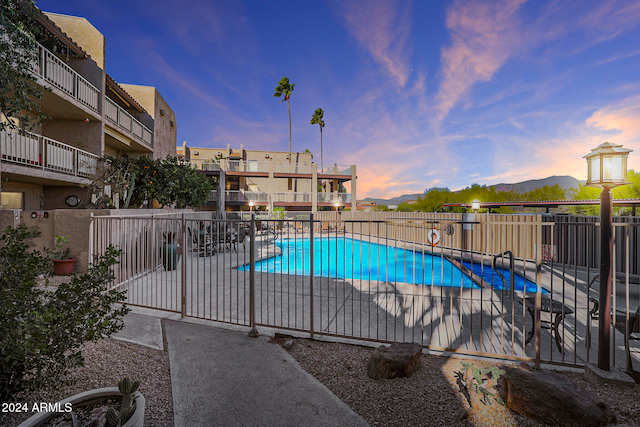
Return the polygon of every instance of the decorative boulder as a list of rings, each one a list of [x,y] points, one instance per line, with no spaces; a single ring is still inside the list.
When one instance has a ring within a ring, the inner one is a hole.
[[[502,382],[506,405],[514,411],[553,426],[576,426],[580,427],[603,426],[615,421],[615,415],[600,399],[581,387],[573,380],[563,375],[548,371],[528,372],[512,368],[508,368],[502,378]]]
[[[422,345],[415,343],[401,343],[399,344],[393,344],[388,347],[381,346],[374,350],[369,360],[367,370],[368,376],[374,379],[380,379],[384,378],[388,379],[400,377],[407,377],[414,373],[419,367],[422,353]]]

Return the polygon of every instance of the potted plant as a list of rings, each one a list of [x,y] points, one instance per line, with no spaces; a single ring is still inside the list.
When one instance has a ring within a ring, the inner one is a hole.
[[[144,427],[145,398],[138,390],[141,381],[132,382],[128,377],[120,381],[117,388],[113,387],[90,390],[70,397],[59,402],[56,406],[60,408],[80,408],[95,405],[110,399],[122,398],[122,404],[119,412],[112,408],[105,406],[98,406],[90,413],[91,420],[83,425],[113,427]],[[22,423],[17,427],[37,427],[62,415],[60,412],[44,412],[39,412]],[[75,411],[70,414],[72,425],[80,427],[78,416]],[[70,425],[63,420],[62,424],[57,423],[54,425]]]
[[[163,233],[164,239],[161,250],[162,262],[165,271],[171,271],[176,270],[180,257],[179,246],[177,242],[177,233],[173,231]]]
[[[76,259],[71,256],[70,248],[68,247],[63,250],[63,247],[68,244],[70,240],[70,236],[56,235],[54,239],[55,245],[55,249],[52,251],[47,251],[52,258],[54,266],[54,274],[59,275],[67,275],[73,272],[75,265]]]

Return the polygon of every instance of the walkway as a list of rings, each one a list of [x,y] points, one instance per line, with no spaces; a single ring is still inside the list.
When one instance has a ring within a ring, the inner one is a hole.
[[[234,331],[176,320],[180,316],[172,315],[164,320],[166,345],[169,353],[175,422],[176,426],[340,426],[369,426],[366,422],[316,379],[301,368],[299,364],[283,349],[278,345],[268,343],[268,337],[248,338],[246,331]],[[140,314],[152,311],[136,309],[136,313],[129,314],[125,319],[126,327],[116,338],[157,348],[162,334],[161,319]]]

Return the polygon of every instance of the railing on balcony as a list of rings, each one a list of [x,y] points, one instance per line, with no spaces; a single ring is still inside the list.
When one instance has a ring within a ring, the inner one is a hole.
[[[143,142],[149,146],[153,147],[152,131],[141,123],[129,113],[110,99],[106,97],[105,112],[105,117],[115,125],[139,141]]]
[[[208,196],[208,202],[217,202],[217,190],[211,190],[211,191]]]
[[[281,203],[312,203],[312,193],[308,192],[275,192],[274,195],[274,202],[276,203],[280,202]]]
[[[335,165],[333,166],[327,167],[323,169],[320,173],[328,175],[351,175],[351,166],[339,165]]]
[[[198,168],[198,169],[211,172],[220,171],[221,168],[219,160],[214,160],[212,161],[204,161],[200,164],[191,162]]]
[[[225,200],[228,201],[247,202],[251,201],[258,202],[269,202],[269,195],[267,192],[257,191],[249,191],[229,190],[225,190]]]
[[[230,160],[226,159],[224,163],[224,167],[227,172],[257,172],[268,173],[270,169],[270,162],[253,161],[235,160]]]
[[[0,145],[1,161],[15,163],[30,167],[81,177],[90,177],[95,176],[99,157],[93,154],[55,140],[36,134],[22,130],[7,130],[0,132]]]
[[[317,201],[320,203],[335,203],[336,201],[340,204],[348,204],[352,202],[352,198],[350,193],[317,193]]]
[[[313,166],[309,164],[295,163],[274,163],[274,173],[301,174],[312,174],[313,170]]]
[[[72,97],[95,112],[99,112],[99,89],[93,85],[51,52],[38,43],[38,58],[37,62],[32,64],[30,68],[32,73],[41,78],[53,86]]]

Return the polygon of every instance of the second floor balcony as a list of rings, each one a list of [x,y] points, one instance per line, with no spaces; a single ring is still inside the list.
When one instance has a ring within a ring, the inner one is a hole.
[[[225,190],[225,201],[230,202],[245,202],[268,203],[269,201],[269,193],[261,191],[251,191],[229,190]]]
[[[100,90],[93,85],[54,54],[38,43],[38,60],[31,65],[31,72],[36,76],[43,79],[44,81],[68,95],[95,112],[99,112],[99,98]]]
[[[6,129],[0,133],[0,150],[2,162],[13,163],[23,166],[79,177],[88,178],[95,176],[98,164],[99,156],[41,135],[22,130],[14,130]]]
[[[108,98],[106,98],[105,109],[105,116],[113,125],[116,129],[138,141],[138,142],[142,142],[149,147],[153,147],[153,132],[124,109]]]
[[[340,205],[346,204],[350,204],[352,200],[351,193],[317,193],[317,202],[324,204],[335,204],[336,202]]]

